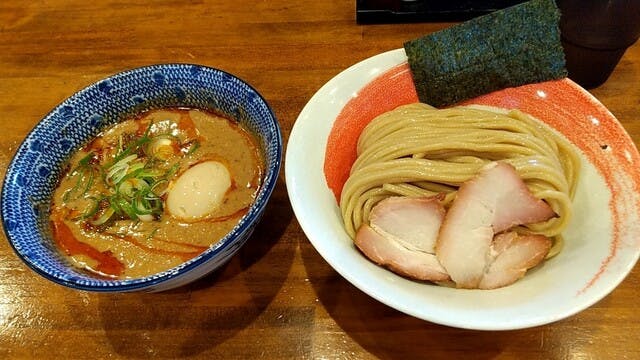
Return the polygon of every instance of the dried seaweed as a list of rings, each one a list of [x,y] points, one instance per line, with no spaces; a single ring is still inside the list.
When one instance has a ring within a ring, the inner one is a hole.
[[[420,101],[438,107],[454,104],[460,101],[505,88],[566,77],[565,59],[560,39],[559,21],[560,13],[553,0],[533,0],[488,14],[431,34],[404,44],[414,81]]]

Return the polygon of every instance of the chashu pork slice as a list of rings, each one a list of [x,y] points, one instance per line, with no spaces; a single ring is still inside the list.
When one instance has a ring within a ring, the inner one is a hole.
[[[477,176],[462,184],[443,222],[436,245],[436,256],[458,288],[478,288],[488,264],[490,248],[495,234],[517,225],[534,223],[548,220],[556,215],[547,203],[533,196],[517,173],[514,167],[504,162],[492,162],[483,167]]]
[[[481,289],[493,289],[509,285],[513,283],[524,276],[527,270],[534,267],[544,260],[552,246],[552,241],[544,235],[521,235],[514,232],[507,232],[495,236],[493,243],[490,250],[490,263],[481,280],[478,287]]]
[[[437,195],[430,197],[413,198],[396,196],[387,198],[379,202],[372,210],[369,218],[371,227],[383,235],[389,235],[406,247],[413,250],[417,250],[434,254],[437,237],[445,214],[445,210],[441,203],[445,196]]]
[[[396,273],[407,277],[419,280],[438,281],[448,280],[449,276],[439,262],[434,254],[434,247],[445,212],[439,197],[420,198],[392,197],[381,201],[372,209],[369,225],[363,224],[356,233],[355,244],[368,258],[377,264],[384,266]]]

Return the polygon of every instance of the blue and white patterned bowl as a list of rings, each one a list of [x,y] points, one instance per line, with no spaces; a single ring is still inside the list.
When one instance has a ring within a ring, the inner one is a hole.
[[[205,66],[186,64],[163,64],[139,68],[119,73],[91,85],[71,96],[50,112],[28,135],[17,151],[6,173],[1,198],[3,225],[9,241],[20,258],[37,273],[59,284],[78,289],[106,292],[145,291],[160,291],[176,287],[195,280],[223,265],[246,241],[259,221],[278,178],[282,153],[282,140],[279,126],[273,112],[262,96],[252,87],[240,79],[226,72]],[[48,215],[50,200],[65,162],[73,151],[86,143],[106,127],[143,110],[174,106],[214,109],[236,119],[259,137],[266,162],[264,183],[248,212],[234,229],[216,244],[198,256],[170,270],[139,279],[111,280],[93,277],[76,268],[60,253],[52,239]]]

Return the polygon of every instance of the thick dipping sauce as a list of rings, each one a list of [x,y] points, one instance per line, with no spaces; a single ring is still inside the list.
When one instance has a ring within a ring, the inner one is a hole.
[[[79,267],[105,277],[122,279],[143,277],[172,268],[198,255],[220,240],[236,225],[252,204],[261,185],[264,164],[257,141],[253,135],[231,120],[203,110],[170,108],[146,112],[109,128],[72,156],[67,170],[54,193],[50,217],[54,238],[61,250]]]

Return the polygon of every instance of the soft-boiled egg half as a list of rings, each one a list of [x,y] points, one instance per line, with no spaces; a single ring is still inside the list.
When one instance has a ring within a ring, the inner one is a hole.
[[[169,213],[178,219],[191,222],[200,220],[212,214],[220,205],[223,201],[226,193],[231,188],[232,182],[231,174],[228,169],[223,163],[216,161],[206,161],[197,164],[184,171],[174,182],[169,188],[166,200],[166,206]]]

